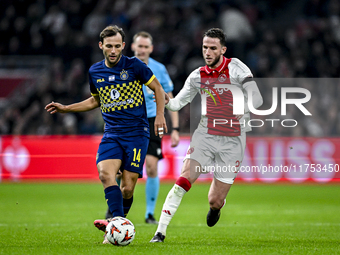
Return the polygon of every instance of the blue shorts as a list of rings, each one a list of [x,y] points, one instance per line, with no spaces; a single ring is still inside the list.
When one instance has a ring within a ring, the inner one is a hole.
[[[104,133],[104,135],[99,146],[96,159],[97,164],[101,161],[109,159],[122,159],[121,171],[125,170],[138,173],[141,179],[143,175],[143,166],[145,159],[149,142],[149,138],[145,136],[132,136],[132,137],[112,135],[108,133]]]

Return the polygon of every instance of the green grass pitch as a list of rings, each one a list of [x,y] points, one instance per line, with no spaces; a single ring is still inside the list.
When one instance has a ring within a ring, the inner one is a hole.
[[[153,225],[144,224],[145,205],[144,184],[139,182],[135,191],[134,202],[128,218],[136,225],[136,238],[129,246],[121,247],[101,243],[103,234],[93,226],[93,220],[104,217],[106,206],[101,183],[0,183],[0,254],[117,254],[313,254],[340,254],[340,184],[247,184],[235,182],[228,196],[227,205],[223,208],[220,221],[212,228],[206,227],[206,215],[209,209],[207,197],[209,184],[195,184],[183,200],[167,231],[167,236],[164,243],[149,243],[157,227]],[[162,183],[156,211],[156,218],[159,218],[161,208],[167,193],[173,185],[168,183]]]

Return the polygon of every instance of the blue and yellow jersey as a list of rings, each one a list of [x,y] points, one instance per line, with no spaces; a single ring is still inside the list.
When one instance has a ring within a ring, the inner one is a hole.
[[[100,98],[100,106],[103,118],[105,122],[105,132],[108,132],[119,135],[124,133],[133,136],[145,135],[149,137],[149,127],[147,118],[145,101],[143,91],[143,84],[147,86],[152,82],[155,77],[149,67],[144,63],[135,57],[131,58],[122,55],[120,61],[112,68],[107,67],[104,60],[92,65],[89,70],[89,79],[91,94]]]
[[[172,92],[173,90],[173,83],[167,71],[165,66],[157,61],[149,57],[148,66],[156,77],[162,86],[165,92]],[[154,102],[153,93],[151,89],[144,85],[143,90],[146,102],[147,112],[147,116],[148,118],[155,117],[156,115],[156,102]]]

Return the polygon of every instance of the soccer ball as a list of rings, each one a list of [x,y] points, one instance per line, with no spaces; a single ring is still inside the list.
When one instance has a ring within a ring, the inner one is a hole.
[[[125,246],[131,243],[133,240],[135,236],[135,229],[133,223],[129,220],[125,218],[121,217],[114,217],[109,223],[106,227],[106,236],[109,242],[114,245]]]

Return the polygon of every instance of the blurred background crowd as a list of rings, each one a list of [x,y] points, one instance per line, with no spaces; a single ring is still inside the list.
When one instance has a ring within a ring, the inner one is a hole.
[[[90,112],[78,114],[59,114],[51,115],[45,112],[44,106],[53,100],[65,104],[76,102],[87,98],[90,94],[87,73],[89,66],[103,59],[102,51],[98,48],[99,34],[106,25],[115,24],[123,28],[127,36],[124,55],[133,56],[130,46],[133,35],[141,29],[150,32],[154,38],[154,50],[152,57],[165,65],[174,83],[174,96],[181,89],[187,76],[198,66],[204,65],[201,51],[202,33],[212,27],[221,27],[227,33],[227,48],[226,57],[236,57],[248,65],[257,79],[265,102],[261,109],[269,109],[272,102],[272,86],[280,87],[288,85],[307,88],[311,92],[312,98],[306,106],[313,115],[307,119],[296,107],[289,107],[285,119],[295,119],[299,122],[297,128],[284,128],[277,124],[273,129],[269,123],[260,128],[256,128],[248,135],[303,136],[336,136],[340,134],[340,101],[336,98],[340,93],[340,2],[336,0],[254,1],[248,0],[232,1],[212,0],[208,1],[190,0],[42,0],[0,0],[0,134],[36,134],[40,135],[59,134],[95,134],[103,132],[103,123],[99,109]],[[189,106],[180,111],[180,125],[182,134],[190,131],[190,110]],[[278,109],[273,116],[283,119]],[[252,116],[258,120],[265,117]]]

